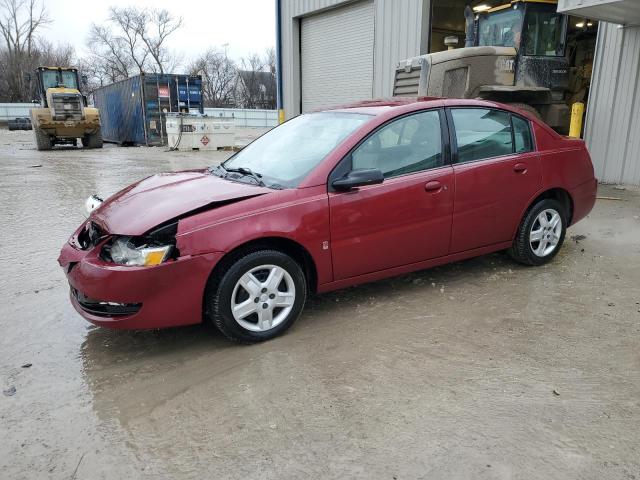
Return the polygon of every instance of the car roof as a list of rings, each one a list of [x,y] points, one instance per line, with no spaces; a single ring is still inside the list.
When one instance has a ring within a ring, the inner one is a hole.
[[[379,99],[365,100],[333,107],[326,109],[320,111],[335,111],[353,113],[360,113],[372,115],[376,115],[387,112],[391,109],[418,103],[423,104],[427,108],[429,103],[443,100],[436,97],[392,97]]]
[[[390,98],[367,100],[352,103],[319,110],[319,111],[332,112],[361,113],[375,116],[388,113],[394,110],[420,109],[424,108],[448,106],[460,106],[483,107],[498,108],[515,112],[522,115],[532,118],[527,113],[508,105],[491,101],[470,99],[443,98],[437,97],[392,97]]]

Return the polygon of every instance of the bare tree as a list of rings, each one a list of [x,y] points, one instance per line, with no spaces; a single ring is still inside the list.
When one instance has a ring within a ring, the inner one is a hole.
[[[267,82],[266,87],[265,96],[270,102],[273,98],[273,106],[268,108],[276,108],[277,90],[277,65],[275,48],[271,47],[266,49],[264,59],[265,68],[270,73],[270,78]]]
[[[90,53],[88,57],[85,61],[87,72],[98,84],[110,83],[127,78],[136,70],[136,63],[129,53],[125,40],[114,37],[110,29],[103,26],[92,25],[90,31],[88,44]]]
[[[76,63],[75,48],[71,45],[60,44],[56,45],[42,38],[38,38],[36,42],[36,49],[33,55],[35,59],[34,66],[45,65],[66,67],[67,66],[74,66]]]
[[[43,5],[38,5],[37,0],[0,0],[0,32],[4,41],[4,67],[0,73],[5,79],[7,96],[10,101],[23,101],[28,100],[29,93],[22,74],[30,70],[33,66],[34,54],[36,47],[36,34],[39,29],[50,22]]]
[[[210,107],[229,107],[234,105],[234,88],[237,75],[237,71],[235,63],[224,53],[214,49],[210,49],[194,60],[187,70],[190,74],[197,75],[201,75],[203,80],[203,94],[205,106]]]
[[[167,10],[111,7],[107,23],[103,25],[92,24],[88,41],[90,53],[87,63],[92,85],[98,86],[124,79],[136,73],[151,72],[164,73],[175,65],[175,59],[166,47],[166,39],[182,26],[182,18],[173,17]]]
[[[172,60],[170,55],[164,45],[165,39],[181,27],[183,22],[181,17],[175,18],[166,10],[151,9],[139,12],[138,19],[137,32],[140,38],[146,47],[155,64],[151,67],[159,73],[165,73],[165,66],[169,64]]]
[[[134,7],[124,8],[111,7],[109,10],[109,21],[116,26],[117,33],[114,35],[109,27],[96,27],[101,30],[106,42],[110,41],[116,44],[119,49],[127,54],[130,61],[134,63],[141,74],[143,72],[149,52],[145,49],[139,34],[140,24],[144,24],[146,20],[146,16],[145,12]]]
[[[275,77],[276,71],[276,52],[274,47],[270,47],[266,49],[264,57],[264,64],[268,71],[270,71]]]
[[[244,108],[262,108],[271,109],[275,108],[276,102],[275,59],[275,51],[268,49],[263,57],[257,54],[253,54],[245,58],[241,59],[236,86],[236,103]]]

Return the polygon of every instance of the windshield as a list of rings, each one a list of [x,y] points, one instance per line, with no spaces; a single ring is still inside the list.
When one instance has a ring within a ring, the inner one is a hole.
[[[322,112],[301,115],[273,129],[250,144],[223,164],[224,169],[247,169],[260,176],[267,186],[276,185],[283,187],[296,187],[303,178],[315,167],[345,138],[370,119],[371,115],[337,112]]]
[[[481,17],[479,21],[479,38],[478,42],[479,46],[499,46],[519,48],[522,29],[522,10],[510,8],[493,13]]]
[[[61,73],[62,77],[62,81],[61,83],[67,88],[74,89],[78,89],[76,73],[72,71],[62,71]]]
[[[78,89],[76,73],[72,71],[65,71],[59,72],[55,70],[44,70],[42,73],[42,81],[44,90],[61,86],[73,89]]]
[[[525,46],[524,44],[525,55],[540,56],[564,56],[564,44],[563,40],[565,24],[563,15],[555,12],[534,11],[528,10],[525,21]]]
[[[42,73],[42,77],[43,87],[45,90],[50,88],[54,88],[58,86],[58,72],[56,71],[47,70]]]

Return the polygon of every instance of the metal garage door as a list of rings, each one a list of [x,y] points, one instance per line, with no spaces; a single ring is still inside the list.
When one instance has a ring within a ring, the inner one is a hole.
[[[374,31],[374,7],[372,1],[366,1],[335,9],[301,19],[301,78],[302,110],[307,111],[321,107],[335,105],[352,101],[372,98]]]

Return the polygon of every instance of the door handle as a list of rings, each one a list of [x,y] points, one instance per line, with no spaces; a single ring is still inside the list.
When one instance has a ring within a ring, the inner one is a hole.
[[[527,165],[524,163],[516,163],[513,168],[514,172],[519,173],[525,173],[527,170]]]
[[[436,181],[428,181],[425,186],[425,190],[428,192],[433,192],[435,193],[440,191],[443,187],[441,183],[442,182]]]

